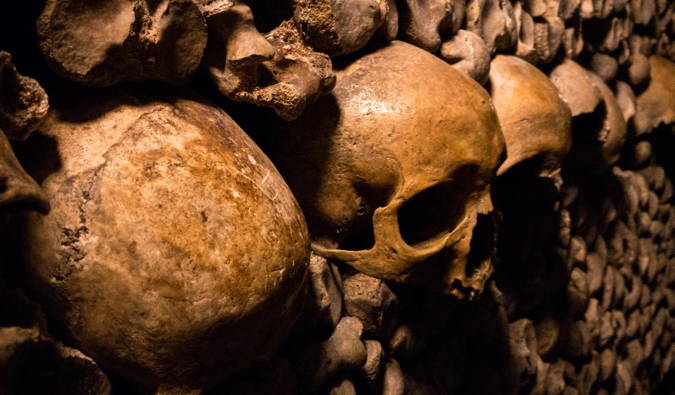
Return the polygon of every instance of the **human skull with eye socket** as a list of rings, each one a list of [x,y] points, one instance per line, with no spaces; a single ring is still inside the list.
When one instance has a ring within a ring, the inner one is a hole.
[[[492,271],[491,259],[495,234],[491,212],[490,184],[504,158],[504,141],[490,97],[478,84],[433,55],[406,43],[395,42],[336,70],[337,84],[333,94],[324,97],[279,135],[276,163],[298,199],[306,215],[313,239],[313,249],[319,255],[344,262],[367,275],[397,282],[419,284],[464,298],[470,299],[481,292]]]

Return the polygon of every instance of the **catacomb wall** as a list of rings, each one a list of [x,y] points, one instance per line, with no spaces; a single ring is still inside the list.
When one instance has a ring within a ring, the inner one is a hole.
[[[348,0],[38,0],[0,3],[0,216],[0,394],[548,394],[669,394],[675,392],[675,260],[673,189],[675,158],[675,2],[663,0]]]

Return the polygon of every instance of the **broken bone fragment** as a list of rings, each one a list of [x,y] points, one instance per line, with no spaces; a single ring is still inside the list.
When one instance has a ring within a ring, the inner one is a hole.
[[[0,103],[0,131],[4,133],[7,138],[15,140],[24,140],[38,127],[46,115],[49,107],[48,98],[44,90],[36,80],[19,74],[12,61],[11,54],[0,50],[0,92],[2,96]]]
[[[207,26],[197,4],[188,0],[164,0],[153,2],[142,0],[112,0],[100,1],[48,0],[36,25],[42,52],[52,69],[63,78],[91,86],[108,86],[127,81],[138,82],[149,80],[157,80],[179,85],[186,83],[193,75],[200,63],[207,40]]]
[[[287,120],[294,120],[302,113],[306,106],[332,90],[335,80],[330,59],[326,54],[317,52],[304,42],[293,20],[286,21],[263,37],[253,25],[253,16],[250,9],[244,5],[236,5],[222,12],[209,17],[209,42],[205,52],[204,61],[207,72],[222,94],[233,100],[248,102],[273,108],[278,115]]]
[[[389,12],[390,2],[383,0],[349,0],[345,1],[331,0],[300,0],[294,2],[294,20],[297,26],[301,27],[303,39],[315,49],[331,56],[348,54],[363,48],[376,31],[383,25]]]
[[[227,378],[233,372],[270,360],[284,342],[304,303],[309,246],[305,220],[292,194],[267,157],[223,111],[201,99],[177,97],[158,98],[131,92],[109,90],[73,93],[68,103],[57,103],[38,133],[56,141],[55,149],[62,160],[60,168],[51,170],[42,184],[53,205],[49,217],[23,213],[11,217],[12,229],[21,229],[11,238],[21,265],[25,267],[29,294],[44,304],[47,315],[72,344],[91,357],[104,368],[134,382],[150,393],[188,393],[206,390]],[[76,122],[69,122],[81,113],[98,115]],[[39,168],[41,159],[34,156],[32,168]]]

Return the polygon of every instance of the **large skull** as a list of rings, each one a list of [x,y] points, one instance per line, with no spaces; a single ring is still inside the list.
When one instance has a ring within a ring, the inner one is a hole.
[[[368,275],[393,281],[423,284],[458,296],[471,298],[482,291],[485,281],[492,271],[491,257],[494,234],[491,214],[490,183],[503,159],[504,141],[489,95],[477,83],[437,58],[414,46],[399,41],[365,56],[337,72],[337,84],[333,94],[323,98],[297,121],[290,123],[288,131],[281,135],[282,147],[277,163],[306,213],[314,241],[313,250],[320,255],[345,262]]]
[[[1,237],[6,252],[17,253],[14,261],[25,271],[27,288],[41,304],[59,334],[108,370],[142,385],[147,393],[178,394],[199,393],[223,380],[230,373],[269,360],[283,343],[303,305],[310,242],[300,208],[271,162],[226,113],[205,102],[180,98],[156,99],[135,93],[99,90],[85,94],[69,91],[67,100],[57,100],[44,125],[24,143],[42,155],[32,155],[26,162],[32,174],[42,174],[42,184],[52,203],[51,214],[43,217],[30,212],[11,216],[11,232]]]

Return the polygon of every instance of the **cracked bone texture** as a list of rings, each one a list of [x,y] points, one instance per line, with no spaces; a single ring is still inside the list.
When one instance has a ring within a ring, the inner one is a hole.
[[[232,100],[250,102],[260,106],[272,107],[278,115],[286,120],[296,119],[308,104],[314,102],[317,98],[330,92],[335,84],[335,77],[332,72],[330,59],[327,55],[313,51],[302,39],[293,21],[286,21],[263,37],[255,28],[251,11],[246,5],[238,4],[208,18],[210,39],[206,49],[204,62],[211,78],[222,93]]]
[[[69,0],[48,0],[36,25],[43,54],[54,71],[64,78],[91,86],[107,86],[128,81],[139,82],[149,80],[157,80],[179,85],[187,82],[198,67],[207,41],[207,26],[197,4],[188,0],[168,0],[156,1],[134,0],[77,1]]]
[[[49,217],[33,215],[14,216],[23,233],[16,240],[20,258],[29,270],[31,294],[41,301],[50,300],[46,313],[76,346],[106,368],[141,385],[149,391],[185,393],[208,389],[238,369],[270,359],[284,341],[302,307],[309,252],[306,224],[294,198],[268,159],[223,111],[202,100],[171,97],[164,99],[117,91],[85,91],[59,103],[38,132],[45,139],[53,139],[60,163],[49,171],[42,184],[53,205]]]
[[[304,209],[314,239],[313,250],[319,255],[344,262],[370,276],[402,283],[419,283],[470,299],[480,294],[491,271],[492,206],[487,188],[503,158],[503,138],[489,96],[477,83],[437,58],[412,45],[395,41],[387,46],[361,58],[337,72],[338,81],[335,90],[315,104],[313,113],[287,125],[280,153],[272,156]],[[469,255],[472,236],[479,222],[476,242],[486,246],[480,253]],[[359,239],[359,232],[368,232],[368,226],[373,226],[375,239],[373,246],[363,245],[368,239]],[[422,150],[408,153],[404,142],[413,143]],[[462,149],[449,141],[463,138]],[[457,188],[465,190],[461,197],[455,194]],[[385,73],[395,78],[381,79]],[[443,95],[443,101],[430,100]],[[475,132],[468,134],[462,132],[470,128]],[[346,249],[350,241],[357,245]]]

